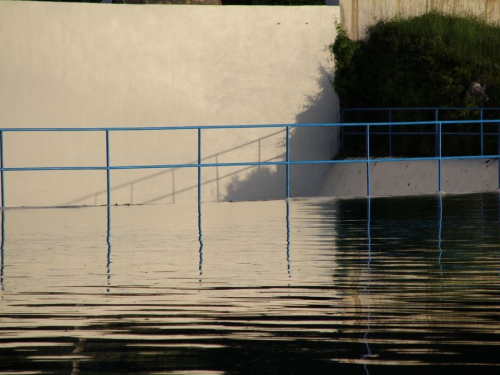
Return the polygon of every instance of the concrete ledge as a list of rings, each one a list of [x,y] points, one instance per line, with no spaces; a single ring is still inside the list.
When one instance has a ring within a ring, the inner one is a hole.
[[[406,162],[379,162],[370,164],[371,196],[398,196],[428,194],[438,192],[438,161],[420,161]],[[493,159],[449,160],[442,162],[442,191],[449,193],[464,193],[494,191],[498,190],[499,178],[498,161]],[[318,196],[366,196],[367,192],[366,173],[366,163],[336,164],[330,167],[324,176],[319,188],[316,192]]]

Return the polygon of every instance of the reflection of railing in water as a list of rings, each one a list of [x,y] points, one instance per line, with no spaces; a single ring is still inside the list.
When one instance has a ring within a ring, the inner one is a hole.
[[[1,197],[2,207],[5,207],[5,172],[22,171],[36,171],[99,170],[106,171],[106,185],[107,206],[111,205],[111,170],[120,170],[198,168],[198,202],[201,202],[201,169],[206,167],[265,166],[286,166],[286,180],[285,184],[286,198],[290,198],[290,165],[332,164],[351,163],[366,163],[367,196],[371,196],[370,171],[370,164],[378,162],[411,161],[438,161],[438,191],[442,191],[441,172],[442,160],[480,159],[500,159],[500,124],[498,120],[470,120],[468,121],[449,121],[378,123],[321,124],[290,124],[256,125],[206,126],[164,127],[124,128],[8,128],[0,129],[0,153]],[[3,132],[59,132],[57,131],[76,132],[104,132],[106,139],[106,166],[73,167],[69,166],[63,167],[22,167],[8,168],[4,167]],[[172,130],[196,130],[198,137],[198,158],[197,163],[181,164],[140,165],[110,165],[110,146],[109,133],[115,131],[151,131],[153,130],[167,131]],[[285,128],[286,132],[285,153],[285,161],[202,163],[203,159],[201,154],[202,142],[202,131],[208,129],[250,129],[252,128]],[[366,158],[350,160],[290,160],[290,128],[325,127],[357,127],[361,126],[366,128]],[[370,127],[389,126],[392,130],[393,126],[416,126],[419,125],[435,125],[437,130],[438,151],[435,157],[383,158],[371,158],[370,153]],[[442,125],[475,124],[475,123],[488,124],[499,124],[499,133],[495,133],[499,138],[497,154],[474,156],[442,156]],[[500,162],[499,167],[499,187],[500,185]]]
[[[290,211],[289,202],[290,201],[286,200],[286,226],[287,246],[286,250],[287,258],[287,269],[288,277],[291,278],[291,269],[290,248]]]
[[[367,265],[367,283],[364,288],[364,292],[369,296],[370,292],[369,288],[371,283],[371,200],[368,196],[367,203],[367,248],[368,252]],[[362,358],[364,360],[371,357],[372,355],[371,349],[368,342],[368,337],[371,327],[371,307],[372,306],[368,305],[367,320],[367,326],[366,331],[363,337],[367,352]],[[364,367],[366,374],[369,375],[368,365],[365,361]],[[371,299],[367,298],[367,302]]]
[[[106,281],[107,287],[106,291],[110,293],[112,274],[112,223],[111,206],[106,206],[106,217],[106,245],[107,249],[106,258]],[[2,222],[1,223],[0,260],[0,287],[3,292],[5,289],[4,275],[5,271],[5,250],[5,220],[6,210],[0,210]],[[286,207],[286,214],[285,218],[286,226],[286,264],[288,277],[291,278],[291,265],[290,242],[290,211],[289,200],[285,201]],[[199,262],[198,267],[200,282],[202,281],[203,273],[203,247],[202,214],[202,205],[198,203],[198,231],[199,253]]]
[[[372,249],[372,238],[371,233],[372,223],[371,198],[367,197],[367,218],[366,222],[367,250],[367,260],[366,264],[367,280],[366,284],[363,289],[367,296],[370,294],[371,277]],[[366,374],[369,374],[368,364],[370,358],[375,357],[371,350],[368,338],[371,328],[371,311],[370,298],[367,298],[368,304],[366,318],[366,330],[363,336],[363,340],[366,348],[366,353],[361,358]],[[443,210],[443,196],[440,194],[437,195],[438,201],[438,218],[437,222],[438,232],[437,240],[438,258],[438,264],[441,276],[442,276],[443,272],[442,257],[443,253],[442,244]],[[500,216],[500,194],[499,197],[499,204],[498,208]],[[481,199],[481,207],[483,203]],[[482,217],[480,221],[484,221]]]
[[[365,292],[369,294],[369,288],[371,281],[369,277],[371,273],[372,251],[371,222],[371,198],[367,198],[367,228],[366,232],[367,244],[367,276],[368,274],[367,284],[364,288]],[[106,237],[107,249],[106,269],[107,277],[108,293],[111,279],[111,251],[112,247],[111,234],[111,207],[107,206],[107,233]],[[443,199],[441,193],[438,196],[438,236],[437,240],[438,256],[438,264],[442,275],[442,256],[443,252],[441,243],[442,239],[443,215]],[[290,237],[290,203],[286,199],[286,214],[285,218],[286,226],[286,256],[287,272],[290,279],[291,277],[291,257],[290,248],[291,244]],[[200,279],[203,275],[203,246],[202,213],[202,205],[198,203],[198,222],[199,262],[198,268]],[[5,217],[5,211],[1,210],[2,220],[2,224],[1,229],[2,233],[1,248],[1,264],[0,264],[2,287],[3,289],[4,263],[4,249],[5,231],[4,227]],[[500,195],[499,197],[499,213],[500,211]]]
[[[442,236],[443,216],[443,202],[442,197],[443,196],[439,195],[439,216],[438,237],[438,247],[439,251],[438,260],[440,271],[441,276],[442,274],[442,252],[443,254],[441,243]]]
[[[366,223],[364,217],[359,218],[358,224],[365,228],[364,233],[363,247],[359,249],[364,257],[363,261],[365,272],[365,278],[357,285],[365,286],[365,298],[360,299],[362,311],[361,321],[356,327],[356,332],[361,337],[357,345],[367,349],[362,353],[358,353],[360,359],[367,370],[373,365],[376,355],[380,354],[379,346],[375,340],[380,332],[380,318],[383,313],[377,300],[377,294],[379,278],[380,262],[384,259],[377,257],[377,253],[382,249],[376,245],[384,245],[379,236],[381,226],[379,220],[386,220],[388,215],[380,216],[376,201],[383,202],[383,200],[369,199],[362,201],[362,215],[366,215]],[[440,252],[439,261],[441,263],[441,236],[443,222],[448,223],[448,229],[451,225],[449,220],[443,220],[443,197],[439,195],[433,199],[432,211],[426,216],[433,228],[431,234],[434,239],[438,238],[438,244],[432,244],[432,254],[430,258],[434,269],[437,265],[437,248]],[[286,208],[286,215],[281,209],[281,228],[286,230],[286,253],[287,263],[290,259],[289,253],[290,235],[290,221],[295,215],[290,216],[290,207],[294,211],[294,201],[284,201],[279,203],[279,208]],[[104,251],[100,251],[101,255],[101,271],[106,260],[109,267],[111,244],[110,237],[111,221],[108,216],[107,225],[102,222],[101,229],[106,225],[108,231],[106,241],[108,245],[108,259],[105,259]],[[200,271],[202,271],[203,262],[202,233],[202,221],[201,210],[204,205],[200,205],[198,209],[198,224],[200,247]],[[280,251],[280,259],[283,260],[285,256],[285,243],[281,240]],[[103,271],[100,277],[102,290],[106,290],[106,283]],[[190,263],[193,277],[196,277],[196,260]],[[106,209],[107,215],[113,214],[112,207]],[[282,263],[280,272],[284,275],[284,268]],[[104,209],[98,209],[100,213],[104,216]],[[8,215],[14,211],[8,211],[3,213]],[[110,281],[108,277],[108,292],[110,288]],[[452,266],[453,262],[448,261],[448,266]],[[447,269],[453,275],[451,267]],[[108,267],[108,276],[111,275]],[[192,228],[196,224],[192,222]],[[104,239],[100,240],[104,245]]]
[[[107,288],[108,293],[110,291],[109,286],[110,288],[111,278],[111,252],[112,248],[111,243],[111,215],[110,211],[111,207],[107,205],[107,234],[106,238],[107,246],[107,262],[106,266],[107,280],[108,290]]]
[[[4,252],[5,238],[5,211],[1,209],[1,216],[2,220],[1,227],[1,234],[2,236],[0,246],[0,279],[1,291],[5,290],[4,287],[4,274],[5,256]]]
[[[202,216],[201,205],[202,204],[198,203],[198,228],[199,234],[198,238],[199,244],[199,271],[200,281],[201,283],[201,278],[203,275],[203,248],[202,227]]]
[[[107,206],[107,226],[106,237],[107,251],[106,264],[107,286],[107,292],[110,292],[112,274],[111,269],[112,259],[111,261],[112,252],[111,229],[111,206]],[[203,255],[204,257],[203,249],[204,245],[203,241],[202,218],[202,204],[198,202],[198,231],[199,253],[199,261],[198,268],[200,280],[198,281],[202,282],[203,274]],[[286,255],[287,273],[289,278],[292,278],[291,269],[290,238],[290,208],[288,199],[285,201],[286,207],[286,214],[285,218],[286,224]],[[2,231],[1,254],[1,285],[3,290],[4,285],[3,280],[4,258],[4,210],[1,210],[2,216]]]

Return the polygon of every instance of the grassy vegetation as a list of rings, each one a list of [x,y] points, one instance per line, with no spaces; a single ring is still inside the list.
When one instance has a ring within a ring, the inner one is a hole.
[[[409,19],[396,19],[387,23],[382,23],[372,27],[371,32],[376,34],[378,30],[383,32],[386,30],[393,35],[396,39],[407,38],[416,41],[423,38],[437,38],[441,39],[443,43],[454,51],[460,56],[465,58],[493,60],[500,61],[500,49],[498,43],[500,39],[500,26],[488,24],[481,19],[473,16],[467,16],[445,15],[434,12]]]
[[[481,19],[471,16],[446,15],[434,12],[407,19],[400,18],[378,23],[369,28],[366,40],[356,41],[350,40],[345,31],[340,28],[332,50],[337,64],[334,83],[342,107],[500,107],[500,26],[488,24]],[[425,137],[416,142],[416,138],[398,138],[399,148],[397,152],[401,154],[421,155],[434,154],[434,137]],[[457,136],[447,142],[448,154],[460,153],[473,154],[477,151],[477,140],[473,137],[461,138]],[[450,112],[445,119],[478,119],[478,111]],[[401,113],[393,120],[428,120],[420,117],[422,113]],[[370,117],[361,119],[356,117],[353,121],[388,121],[383,118]],[[386,147],[374,145],[374,153],[383,154]],[[456,130],[465,131],[477,131],[470,126]],[[478,96],[473,87],[480,88],[482,94]]]

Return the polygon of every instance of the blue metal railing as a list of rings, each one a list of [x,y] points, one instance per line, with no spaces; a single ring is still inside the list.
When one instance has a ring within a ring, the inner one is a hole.
[[[441,135],[480,136],[480,154],[484,156],[484,136],[491,135],[497,136],[497,133],[484,133],[484,114],[490,112],[500,112],[500,108],[472,108],[450,107],[446,108],[426,107],[417,108],[407,107],[402,108],[345,108],[341,110],[341,122],[346,124],[346,114],[360,112],[387,112],[388,123],[393,123],[393,114],[403,112],[432,113],[436,124],[434,132],[402,132],[392,133],[392,125],[387,132],[372,132],[372,135],[387,135],[389,139],[388,146],[388,156],[393,156],[393,135],[435,135],[436,139],[435,150],[436,156],[438,153],[438,123],[441,118],[440,114],[460,111],[471,112],[478,112],[479,117],[478,122],[480,128],[479,132],[442,132]],[[364,135],[364,132],[348,131],[342,131],[341,136],[341,149],[344,150],[345,146],[345,136],[354,135]]]
[[[0,128],[0,150],[1,198],[2,207],[5,207],[5,172],[21,171],[74,170],[106,170],[106,187],[107,205],[111,206],[111,170],[191,168],[198,168],[198,202],[201,203],[202,168],[207,167],[262,166],[286,166],[286,198],[290,198],[290,165],[299,165],[358,163],[366,163],[367,196],[371,196],[370,171],[370,163],[404,161],[437,161],[439,166],[438,179],[438,191],[442,191],[441,177],[442,173],[441,166],[443,160],[478,159],[500,159],[500,120],[469,120],[465,121],[443,121],[380,123],[343,123],[321,124],[286,124],[252,125],[206,126],[147,127],[113,128]],[[5,167],[4,156],[4,133],[9,132],[101,132],[105,133],[106,157],[106,166],[64,167]],[[197,163],[183,164],[136,165],[112,165],[110,161],[110,133],[118,131],[154,131],[184,130],[197,131],[198,139],[198,157]],[[286,145],[285,161],[244,162],[224,163],[202,163],[202,131],[209,129],[248,129],[251,128],[284,128],[286,132]],[[306,128],[309,127],[365,127],[366,147],[366,157],[359,159],[331,160],[290,160],[290,128]],[[370,153],[370,137],[381,132],[371,133],[370,129],[374,127],[388,126],[391,128],[395,126],[419,126],[421,125],[434,125],[436,129],[437,140],[436,155],[431,157],[385,158],[371,158]],[[491,133],[499,138],[497,154],[470,156],[442,156],[442,125],[475,124],[486,124],[497,124],[499,128],[498,133]],[[500,161],[499,164],[499,189],[500,187]]]

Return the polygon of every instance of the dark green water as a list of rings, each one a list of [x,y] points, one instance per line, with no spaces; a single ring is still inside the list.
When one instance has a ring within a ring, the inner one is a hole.
[[[109,218],[106,208],[9,210],[3,213],[0,308],[0,373],[45,374],[124,373],[143,374],[236,374],[240,373],[311,374],[435,374],[447,371],[457,374],[498,374],[500,361],[500,251],[499,194],[483,194],[364,199],[319,199],[242,203],[202,204],[201,228],[197,206],[183,205],[112,207]]]

